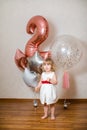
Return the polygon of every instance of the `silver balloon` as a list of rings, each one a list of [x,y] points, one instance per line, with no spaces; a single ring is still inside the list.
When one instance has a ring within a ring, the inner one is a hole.
[[[25,68],[23,75],[23,79],[26,85],[30,87],[36,87],[38,83],[38,75],[35,73],[37,72],[31,71],[27,68]]]
[[[32,70],[39,73],[41,72],[40,67],[43,62],[43,59],[38,52],[37,50],[34,55],[32,57],[28,57],[27,59],[28,61],[30,70]]]
[[[60,36],[56,39],[55,40],[52,46],[51,45],[51,49],[52,57],[55,62],[58,66],[59,67],[63,68],[64,69],[69,69],[74,66],[74,65],[80,61],[82,54],[81,48],[81,44],[80,40],[79,40],[76,38],[72,36],[67,35],[63,35],[61,36]]]

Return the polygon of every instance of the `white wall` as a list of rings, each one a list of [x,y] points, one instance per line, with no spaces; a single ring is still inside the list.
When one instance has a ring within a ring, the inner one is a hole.
[[[43,51],[44,50],[49,49],[51,45],[50,44],[53,38],[54,40],[56,36],[57,36],[66,34],[74,36],[80,40],[82,41],[82,47],[83,55],[81,59],[80,63],[71,70],[70,71],[70,88],[71,89],[67,90],[62,89],[61,84],[61,76],[62,74],[60,70],[58,73],[59,81],[58,90],[59,98],[65,98],[63,97],[70,98],[87,98],[87,64],[87,51],[86,53],[87,47],[87,0],[0,0],[0,60],[0,98],[38,98],[39,95],[36,96],[32,89],[32,88],[26,86],[22,78],[22,74],[23,74],[17,67],[14,62],[14,56],[17,48],[18,48],[24,52],[25,46],[27,42],[30,38],[31,36],[26,33],[26,27],[28,20],[32,17],[36,15],[41,15],[45,17],[48,21],[50,28],[49,36],[42,46]]]

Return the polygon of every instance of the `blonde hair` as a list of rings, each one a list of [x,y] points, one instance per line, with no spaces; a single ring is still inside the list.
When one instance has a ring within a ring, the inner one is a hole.
[[[51,66],[51,71],[55,71],[55,66],[53,60],[50,58],[46,58],[48,59],[45,59],[41,67],[43,72],[44,70],[45,72],[44,67],[45,64],[50,64]]]

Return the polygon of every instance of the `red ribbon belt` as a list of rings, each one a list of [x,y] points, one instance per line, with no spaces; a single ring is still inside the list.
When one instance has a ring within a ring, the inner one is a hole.
[[[42,81],[42,84],[53,84],[49,81],[45,80],[46,81]]]

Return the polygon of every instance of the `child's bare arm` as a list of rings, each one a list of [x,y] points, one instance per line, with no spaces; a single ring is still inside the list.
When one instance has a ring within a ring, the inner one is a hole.
[[[41,84],[41,79],[38,84],[35,88],[35,92],[38,92],[40,89],[42,82]]]

